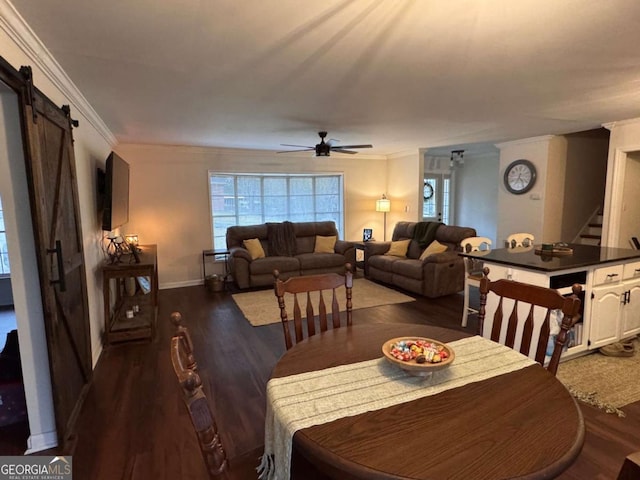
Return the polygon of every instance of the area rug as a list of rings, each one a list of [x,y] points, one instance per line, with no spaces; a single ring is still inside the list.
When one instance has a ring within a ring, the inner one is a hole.
[[[247,319],[254,326],[260,326],[280,322],[280,313],[276,298],[272,289],[233,294],[232,297]],[[415,301],[414,298],[365,279],[354,279],[352,302],[353,310],[377,306]],[[337,290],[339,299],[345,299],[344,286]],[[290,305],[286,296],[285,304],[289,313],[291,310],[293,300]],[[341,308],[345,308],[345,300],[340,300]],[[301,307],[304,311],[305,298]],[[325,303],[331,301],[325,296]]]
[[[632,357],[612,357],[603,355],[598,352],[561,363],[558,368],[557,377],[577,399],[587,403],[610,413],[614,413],[622,417],[626,415],[620,408],[640,400],[640,341],[636,337],[634,341],[636,352]]]

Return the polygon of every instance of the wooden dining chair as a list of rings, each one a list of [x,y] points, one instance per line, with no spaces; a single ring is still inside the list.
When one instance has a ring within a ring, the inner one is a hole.
[[[507,248],[526,247],[532,246],[535,239],[533,235],[528,233],[515,233],[508,236],[507,241]]]
[[[545,355],[550,334],[551,313],[555,310],[561,310],[563,316],[559,332],[556,336],[554,347],[547,369],[552,375],[556,374],[561,354],[569,331],[579,319],[581,302],[579,296],[583,288],[578,284],[573,285],[571,295],[565,297],[555,290],[510,280],[502,279],[493,282],[488,279],[489,268],[485,266],[480,283],[480,307],[478,317],[478,334],[483,335],[488,293],[493,293],[498,297],[496,308],[493,313],[490,338],[499,343],[504,321],[506,324],[505,345],[513,349],[516,344],[516,334],[520,331],[520,353],[531,357],[544,366]],[[538,339],[534,355],[531,355],[531,343],[537,330]],[[535,320],[537,311],[544,313],[543,321]],[[507,311],[509,307],[505,304],[504,299],[513,299],[511,310]],[[520,322],[524,322],[523,327],[518,328]],[[524,310],[526,316],[520,316]]]
[[[636,480],[640,479],[640,451],[629,454],[626,458],[617,477],[617,480]]]
[[[171,338],[171,361],[180,386],[182,391],[182,398],[189,414],[198,439],[200,449],[209,479],[224,480],[244,480],[257,477],[256,469],[260,462],[260,457],[263,452],[263,445],[230,460],[227,457],[213,413],[203,390],[200,376],[196,371],[188,367],[190,354],[186,349],[186,343],[183,336],[176,335]]]
[[[480,259],[464,257],[465,271],[464,300],[462,321],[461,324],[463,327],[467,327],[468,317],[469,313],[479,313],[476,309],[469,307],[470,287],[478,288],[482,277],[482,271],[483,263]],[[492,243],[491,239],[484,237],[469,237],[462,240],[460,244],[462,248],[463,252],[482,252],[482,254],[491,252]]]
[[[285,294],[293,295],[293,327],[295,335],[295,344],[305,338],[304,333],[305,329],[308,337],[313,336],[316,332],[316,312],[313,302],[317,302],[317,312],[320,331],[327,331],[329,324],[329,318],[327,304],[325,300],[325,293],[329,294],[331,324],[333,328],[339,328],[342,323],[337,290],[340,286],[345,288],[346,300],[345,305],[346,325],[352,325],[352,297],[353,277],[351,264],[347,263],[345,275],[334,273],[292,277],[284,281],[279,278],[279,272],[274,270],[274,291],[278,302],[285,340],[286,348],[290,349],[294,344],[292,340],[290,320],[285,301]],[[300,294],[306,297],[306,328],[303,327],[303,321],[302,310],[298,296]]]
[[[175,335],[180,337],[183,343],[182,347],[186,360],[185,364],[188,369],[196,371],[197,369],[197,364],[193,352],[193,343],[189,331],[184,323],[183,318],[180,312],[173,312],[170,316],[171,323],[175,326]]]

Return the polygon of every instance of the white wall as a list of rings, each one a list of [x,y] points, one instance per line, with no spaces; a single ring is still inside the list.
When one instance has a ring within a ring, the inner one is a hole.
[[[493,153],[485,153],[477,155],[471,154],[465,154],[465,162],[463,167],[456,170],[455,198],[456,212],[455,216],[457,225],[475,228],[478,236],[488,237],[492,240],[495,248],[503,246],[497,243],[498,205],[498,186],[501,182],[500,171],[500,158],[498,149]]]
[[[547,177],[547,163],[551,136],[546,136],[499,144],[500,156],[497,216],[498,220],[496,248],[503,247],[507,237],[513,233],[524,232],[533,234],[537,244],[543,240],[544,215],[545,181]],[[504,186],[503,179],[504,172],[509,164],[518,159],[526,159],[530,161],[536,166],[538,178],[534,187],[528,193],[521,195],[515,195],[508,192]]]
[[[382,236],[383,216],[375,211],[375,202],[386,189],[387,158],[382,157],[334,154],[330,157],[312,157],[308,155],[282,154],[267,151],[190,147],[120,144],[116,150],[130,165],[130,222],[120,229],[121,233],[138,233],[140,244],[158,244],[159,281],[161,289],[202,283],[202,250],[212,248],[212,241],[208,187],[208,171],[226,172],[311,173],[327,172],[344,174],[345,192],[345,239],[361,241],[363,228],[374,228],[374,235]],[[410,167],[403,165],[405,172],[394,181],[394,190],[388,194],[392,201],[392,208],[401,203],[395,201],[397,195],[404,202],[410,188],[403,185],[413,173],[407,171]],[[387,216],[389,225],[394,217],[393,213]]]
[[[544,185],[543,216],[543,225],[542,234],[536,236],[536,243],[553,243],[561,241],[570,241],[573,239],[566,239],[562,238],[562,228],[565,215],[570,215],[564,206],[565,194],[565,185],[567,165],[567,141],[565,137],[559,136],[554,136],[549,139],[548,146],[548,155],[546,165],[546,176],[538,180]]]
[[[413,153],[389,157],[388,164],[384,173],[387,178],[387,195],[391,202],[391,211],[387,215],[387,241],[391,240],[392,234],[396,223],[400,221],[418,221],[422,219],[422,196],[423,180],[421,160],[422,156],[419,151]],[[382,239],[380,235],[376,238]]]
[[[73,118],[81,123],[74,131],[74,146],[87,279],[93,364],[101,353],[101,336],[103,328],[102,296],[100,270],[102,259],[100,226],[97,221],[96,185],[96,165],[103,163],[115,140],[85,100],[51,57],[45,47],[37,40],[7,2],[0,0],[0,10],[3,20],[0,24],[0,42],[3,58],[17,70],[23,65],[31,65],[35,85],[57,105],[70,104]],[[44,322],[38,284],[34,284],[35,258],[32,233],[30,229],[30,213],[25,208],[24,194],[26,179],[18,164],[22,150],[13,143],[21,137],[10,130],[15,128],[16,113],[10,105],[12,101],[5,102],[3,97],[3,112],[9,116],[3,119],[1,130],[12,132],[2,143],[5,159],[0,165],[3,201],[11,197],[16,205],[8,210],[8,242],[17,319],[29,418],[30,434],[28,449],[29,453],[55,446],[57,441],[51,399],[51,387],[48,375],[48,358],[42,330]],[[7,147],[13,152],[9,163]]]
[[[640,117],[607,125],[611,132],[610,136],[608,157],[602,243],[607,246],[625,248],[629,248],[629,239],[625,238],[626,232],[622,232],[623,213],[624,203],[637,202],[640,192],[640,178],[636,179],[634,192],[627,192],[624,188],[628,155],[635,158],[636,152],[640,152]]]

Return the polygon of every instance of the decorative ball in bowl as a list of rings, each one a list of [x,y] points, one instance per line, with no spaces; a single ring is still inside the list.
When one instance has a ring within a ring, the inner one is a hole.
[[[411,375],[420,376],[428,376],[435,371],[446,368],[455,360],[455,353],[453,349],[446,344],[435,340],[423,337],[397,337],[389,340],[383,344],[382,351],[386,359],[393,364],[397,365]]]

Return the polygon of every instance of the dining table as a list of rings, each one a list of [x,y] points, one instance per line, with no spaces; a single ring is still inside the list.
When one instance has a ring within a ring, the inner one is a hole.
[[[334,329],[307,338],[286,351],[274,368],[267,387],[267,409],[262,479],[282,479],[295,477],[296,457],[300,456],[328,477],[339,479],[493,479],[522,478],[531,479],[554,478],[570,466],[579,454],[584,443],[585,425],[578,405],[565,386],[542,366],[514,350],[465,331],[429,325],[405,323],[372,323]],[[425,377],[414,376],[384,358],[381,347],[387,340],[401,337],[434,339],[454,349],[455,358],[451,365]],[[367,372],[365,380],[360,380],[360,371]]]

